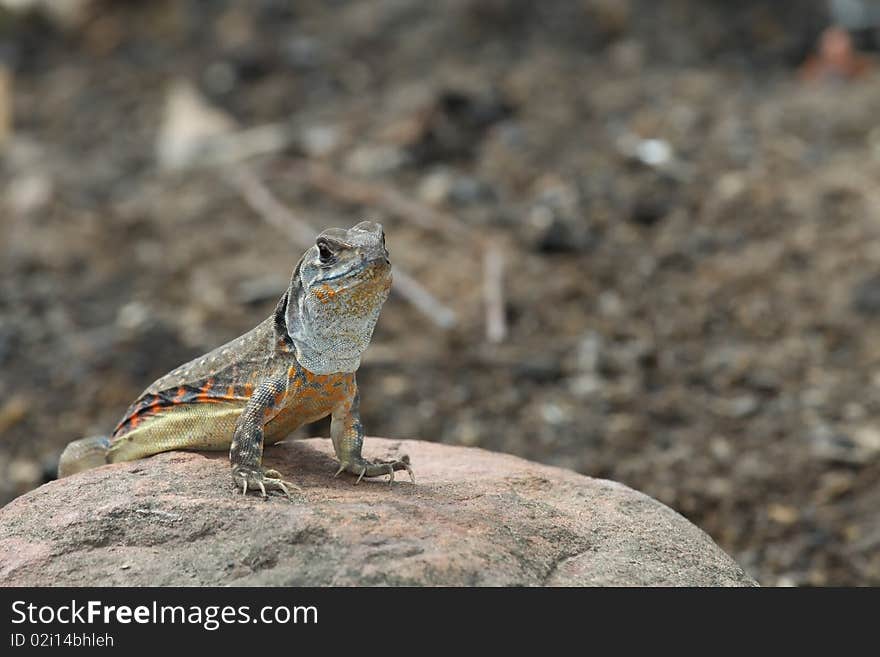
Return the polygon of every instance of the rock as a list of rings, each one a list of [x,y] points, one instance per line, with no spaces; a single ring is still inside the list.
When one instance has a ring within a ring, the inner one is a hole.
[[[848,431],[838,430],[820,421],[807,435],[814,457],[833,463],[839,463],[853,465],[861,465],[869,463],[877,459],[880,454],[880,431],[870,425],[859,426]]]
[[[235,121],[219,109],[211,106],[191,84],[183,80],[177,80],[172,83],[166,98],[164,117],[156,142],[156,157],[161,169],[174,170],[189,166],[199,159],[207,145],[212,139],[231,133],[235,128]]]
[[[156,160],[161,170],[168,171],[178,171],[189,167],[202,166],[228,165],[253,157],[282,151],[297,138],[294,132],[285,122],[262,124],[240,129],[237,123],[229,114],[210,104],[194,86],[186,80],[179,79],[172,82],[166,98],[164,116],[157,135],[155,146]]]
[[[442,169],[431,173],[424,177],[419,186],[418,193],[420,198],[427,203],[433,206],[442,206],[449,199],[453,185],[453,176],[448,170]]]
[[[391,145],[367,145],[356,147],[346,158],[345,167],[350,172],[368,177],[376,177],[399,169],[407,163],[408,158],[404,151]]]
[[[456,205],[468,205],[496,200],[496,195],[492,187],[479,179],[469,176],[453,176],[451,172],[445,169],[440,169],[424,177],[419,186],[419,196],[427,203],[433,206],[441,206],[449,202]]]
[[[381,459],[408,452],[418,477],[417,485],[398,480],[392,488],[378,479],[355,485],[352,477],[331,478],[335,465],[329,439],[297,440],[267,449],[266,463],[299,482],[304,492],[292,503],[277,495],[264,502],[254,495],[245,499],[233,494],[225,454],[174,452],[135,462],[107,466],[44,485],[0,508],[0,579],[6,586],[81,585],[710,585],[749,586],[756,583],[702,531],[663,504],[617,483],[584,477],[576,473],[478,449],[423,442],[369,438],[366,453]]]
[[[340,147],[342,140],[342,135],[339,129],[330,125],[314,125],[305,128],[302,132],[301,137],[301,145],[306,155],[312,158],[325,158],[330,156]]]
[[[544,229],[538,230],[532,241],[534,248],[540,253],[549,254],[576,253],[590,250],[595,245],[592,236],[585,230],[577,230],[570,219],[553,215]],[[537,213],[544,212],[543,207]],[[536,212],[531,215],[535,216]]]
[[[53,193],[53,182],[50,176],[43,172],[34,171],[14,176],[8,186],[7,199],[7,206],[15,216],[33,216],[40,212],[50,203]],[[0,118],[0,143],[2,143],[4,136],[2,132],[2,118]]]

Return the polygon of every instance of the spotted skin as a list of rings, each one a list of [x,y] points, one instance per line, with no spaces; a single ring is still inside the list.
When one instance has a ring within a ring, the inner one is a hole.
[[[364,222],[348,230],[332,229],[323,232],[296,265],[290,285],[271,317],[244,335],[173,370],[153,383],[133,402],[108,439],[104,437],[85,438],[70,444],[61,457],[58,476],[65,476],[99,464],[134,460],[170,450],[229,450],[233,482],[243,493],[257,489],[265,498],[268,490],[277,489],[288,495],[296,486],[262,465],[263,448],[278,442],[302,425],[331,415],[331,436],[339,464],[336,474],[350,472],[360,478],[387,475],[392,482],[396,470],[412,473],[407,456],[388,462],[369,462],[362,457],[364,432],[359,415],[359,396],[355,374],[391,285],[391,269],[380,224]]]

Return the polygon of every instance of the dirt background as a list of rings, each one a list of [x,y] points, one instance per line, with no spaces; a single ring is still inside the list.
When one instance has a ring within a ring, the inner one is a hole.
[[[244,128],[282,122],[296,138],[245,165],[288,209],[315,227],[346,226],[368,217],[385,223],[392,260],[457,315],[455,327],[442,328],[398,294],[388,301],[360,373],[363,419],[370,434],[485,447],[623,482],[670,505],[700,526],[764,585],[880,584],[880,186],[880,74],[870,67],[857,79],[804,82],[799,72],[829,20],[824,2],[619,1],[537,2],[514,0],[263,2],[76,2],[66,19],[0,10],[0,185],[0,503],[51,478],[61,449],[70,439],[111,430],[132,398],[167,370],[251,328],[272,310],[302,249],[248,206],[224,167],[200,165],[174,171],[157,165],[157,138],[168,127],[168,91],[188,80],[207,103]],[[492,248],[504,254],[503,299],[508,336],[498,343],[486,339],[483,255]],[[322,187],[308,172],[317,163],[338,177]],[[351,184],[366,184],[374,202],[347,194]],[[300,433],[325,436],[325,424]]]

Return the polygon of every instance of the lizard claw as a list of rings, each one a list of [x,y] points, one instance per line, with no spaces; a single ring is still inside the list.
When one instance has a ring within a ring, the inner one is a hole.
[[[388,482],[390,487],[395,480],[394,472],[398,470],[406,470],[408,473],[413,484],[415,484],[415,477],[408,456],[404,455],[399,460],[380,462],[371,462],[360,459],[352,463],[341,463],[339,468],[334,476],[337,476],[344,471],[347,471],[358,476],[355,485],[359,484],[364,477],[375,477],[384,475],[388,475]]]
[[[280,490],[292,501],[291,489],[302,492],[298,486],[282,479],[278,471],[269,469],[265,470],[239,466],[234,466],[232,474],[234,483],[242,488],[242,495],[246,496],[248,490],[259,490],[263,499],[268,499],[267,490]]]
[[[409,475],[412,484],[416,484],[416,481],[414,473],[410,465],[408,456],[404,455],[400,462],[402,466],[402,469],[406,470]],[[389,483],[393,482],[393,470],[391,476],[391,480]]]

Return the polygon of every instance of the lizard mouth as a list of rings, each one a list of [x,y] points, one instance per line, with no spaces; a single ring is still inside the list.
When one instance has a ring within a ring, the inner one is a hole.
[[[379,257],[363,262],[359,262],[345,270],[322,279],[320,282],[325,283],[342,279],[351,279],[352,283],[338,289],[341,291],[355,287],[363,283],[374,279],[378,275],[382,273],[390,274],[390,261],[383,257]],[[387,270],[387,272],[380,272],[381,268]],[[365,272],[369,275],[364,276]]]

